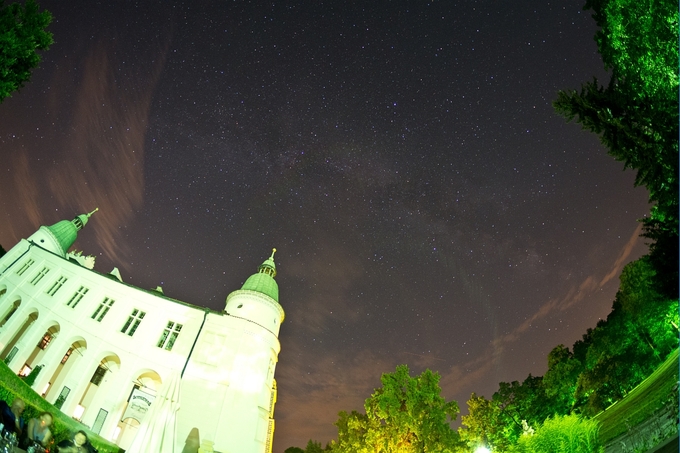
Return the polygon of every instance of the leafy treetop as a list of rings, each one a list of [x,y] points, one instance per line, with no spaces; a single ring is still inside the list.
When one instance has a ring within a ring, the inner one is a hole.
[[[40,11],[35,0],[27,0],[23,7],[17,3],[4,5],[4,1],[0,0],[0,102],[20,88],[29,80],[31,71],[39,65],[40,57],[36,50],[46,50],[53,42],[52,34],[45,30],[53,18],[48,11]]]

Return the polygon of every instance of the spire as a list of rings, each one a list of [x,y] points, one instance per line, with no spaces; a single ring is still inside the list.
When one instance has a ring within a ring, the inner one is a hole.
[[[92,212],[86,214],[82,214],[73,219],[72,222],[78,231],[82,229],[87,223],[89,219],[92,215],[93,214],[98,211],[98,207],[91,211]]]
[[[242,290],[249,290],[259,292],[268,296],[278,302],[278,286],[274,278],[277,273],[274,260],[275,248],[273,248],[271,256],[258,267],[258,272],[250,276],[246,281],[242,287]]]

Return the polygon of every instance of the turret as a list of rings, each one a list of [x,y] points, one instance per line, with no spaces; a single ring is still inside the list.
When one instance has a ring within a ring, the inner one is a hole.
[[[246,319],[263,327],[278,336],[279,328],[285,317],[283,309],[278,302],[278,286],[274,278],[276,274],[276,267],[274,261],[274,254],[277,249],[273,249],[271,256],[258,267],[258,272],[250,276],[243,285],[241,289],[233,292],[227,297],[225,311],[230,315]]]

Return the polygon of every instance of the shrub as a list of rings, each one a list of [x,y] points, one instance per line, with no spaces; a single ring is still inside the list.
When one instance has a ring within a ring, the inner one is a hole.
[[[601,453],[605,451],[599,440],[599,422],[589,419],[583,419],[576,415],[550,417],[536,430],[535,434],[521,436],[516,446],[511,450],[516,453]]]

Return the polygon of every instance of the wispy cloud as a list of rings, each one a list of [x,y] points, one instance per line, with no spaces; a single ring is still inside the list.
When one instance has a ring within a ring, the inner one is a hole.
[[[41,136],[18,141],[15,149],[7,153],[12,171],[3,185],[9,184],[23,189],[4,192],[20,194],[18,199],[1,200],[8,210],[24,212],[33,230],[41,224],[56,221],[52,214],[59,207],[67,217],[100,207],[95,219],[97,241],[110,259],[120,262],[127,250],[121,246],[120,231],[143,205],[144,193],[144,145],[152,99],[156,83],[164,65],[164,59],[160,58],[143,74],[121,73],[117,65],[110,61],[111,48],[100,42],[81,62],[67,61],[55,72],[51,85],[56,88],[48,91],[46,114],[56,119],[51,130],[40,131]],[[48,163],[41,162],[35,157],[47,143],[51,147],[52,157]],[[82,67],[81,72],[75,79],[70,72],[73,66]],[[24,234],[13,231],[5,236]],[[15,243],[18,237],[10,237]]]
[[[446,389],[447,394],[459,393],[472,387],[475,382],[479,382],[486,374],[492,371],[510,345],[520,341],[534,325],[556,314],[573,308],[592,297],[614,278],[619,275],[627,262],[634,248],[640,239],[641,226],[638,226],[633,234],[624,246],[604,277],[599,277],[595,275],[587,276],[580,284],[572,286],[562,297],[549,300],[542,305],[530,316],[510,332],[495,338],[484,354],[464,364],[453,366],[449,371],[445,372],[442,378],[442,388]]]

